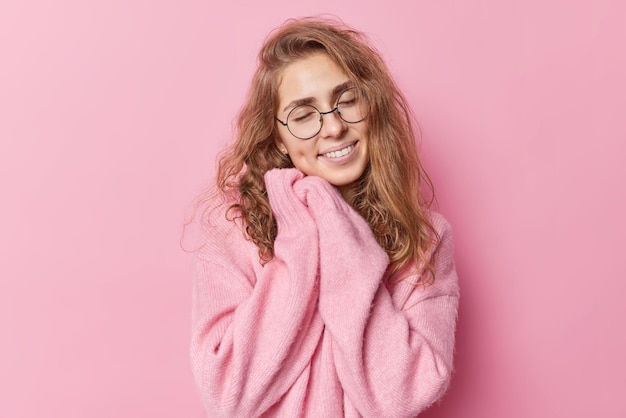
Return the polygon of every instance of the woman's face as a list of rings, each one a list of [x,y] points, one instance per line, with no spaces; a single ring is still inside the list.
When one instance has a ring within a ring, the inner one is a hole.
[[[306,175],[319,176],[338,187],[346,186],[356,181],[363,173],[369,161],[368,146],[368,130],[367,119],[357,123],[347,123],[340,118],[337,112],[322,115],[323,120],[321,130],[313,138],[302,140],[292,135],[287,127],[277,122],[279,137],[279,149],[289,155],[295,167]],[[284,70],[278,86],[278,94],[279,104],[276,117],[282,121],[286,121],[290,111],[299,104],[305,103],[313,106],[323,113],[334,109],[341,93],[351,86],[349,78],[326,54],[320,52],[303,58],[288,65]],[[293,114],[289,120],[290,125],[295,118]]]

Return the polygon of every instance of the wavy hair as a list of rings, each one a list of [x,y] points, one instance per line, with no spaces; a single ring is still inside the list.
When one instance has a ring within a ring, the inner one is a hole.
[[[278,150],[275,116],[278,105],[278,83],[282,72],[288,65],[313,53],[324,52],[339,66],[368,100],[371,108],[367,120],[369,131],[368,141],[369,163],[361,178],[344,192],[345,199],[368,223],[379,243],[389,255],[392,274],[402,268],[414,265],[421,283],[428,284],[433,279],[432,256],[434,243],[439,239],[426,214],[434,196],[432,184],[421,166],[416,149],[414,119],[408,105],[377,50],[371,46],[364,35],[336,20],[321,18],[304,18],[290,20],[269,35],[258,54],[258,66],[252,80],[247,99],[239,114],[236,125],[235,142],[222,153],[217,170],[216,188],[199,198],[199,204],[208,203],[214,194],[235,195],[238,199],[229,206],[226,215],[230,220],[241,219],[245,235],[257,245],[261,262],[267,262],[273,258],[277,227],[268,199],[263,176],[271,168],[289,168],[294,166],[289,157]],[[425,198],[426,191],[430,192],[430,199]]]

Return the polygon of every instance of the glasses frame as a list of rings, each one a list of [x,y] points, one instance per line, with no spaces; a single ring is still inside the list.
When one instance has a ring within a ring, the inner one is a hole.
[[[302,140],[306,140],[311,139],[318,135],[322,129],[324,120],[323,116],[337,112],[338,115],[341,120],[346,123],[353,124],[359,123],[366,119],[369,114],[369,109],[363,118],[359,120],[354,122],[348,121],[343,118],[339,109],[339,103],[342,96],[347,92],[351,90],[356,90],[356,87],[349,87],[341,92],[338,97],[334,108],[328,111],[324,112],[321,111],[312,105],[299,105],[290,110],[284,122],[275,116],[275,120],[288,129],[291,135],[298,139]],[[288,123],[290,115],[297,109],[302,106],[308,106],[313,108],[319,113],[320,117],[320,126],[318,130],[312,135],[308,137],[300,137],[294,134],[289,127]]]

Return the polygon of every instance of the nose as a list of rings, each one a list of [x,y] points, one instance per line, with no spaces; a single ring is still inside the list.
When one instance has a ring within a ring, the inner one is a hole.
[[[325,112],[320,112],[320,116],[322,125],[320,132],[321,137],[339,137],[343,132],[346,128],[346,124],[339,115],[337,106],[335,108],[329,111]]]

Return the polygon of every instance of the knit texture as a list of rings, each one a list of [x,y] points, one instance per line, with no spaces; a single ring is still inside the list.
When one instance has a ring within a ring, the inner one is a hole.
[[[259,261],[258,248],[243,235],[241,225],[226,219],[225,209],[230,202],[217,206],[211,213],[209,230],[198,259],[193,295],[191,358],[194,375],[208,414],[212,417],[414,417],[444,394],[450,380],[459,292],[454,263],[450,227],[441,215],[432,212],[431,221],[441,237],[435,250],[435,282],[427,287],[417,284],[416,268],[406,268],[390,283],[384,280],[389,261],[364,219],[345,202],[335,187],[318,177],[303,177],[296,169],[274,169],[264,176],[269,200],[278,225],[274,259],[263,265]]]

